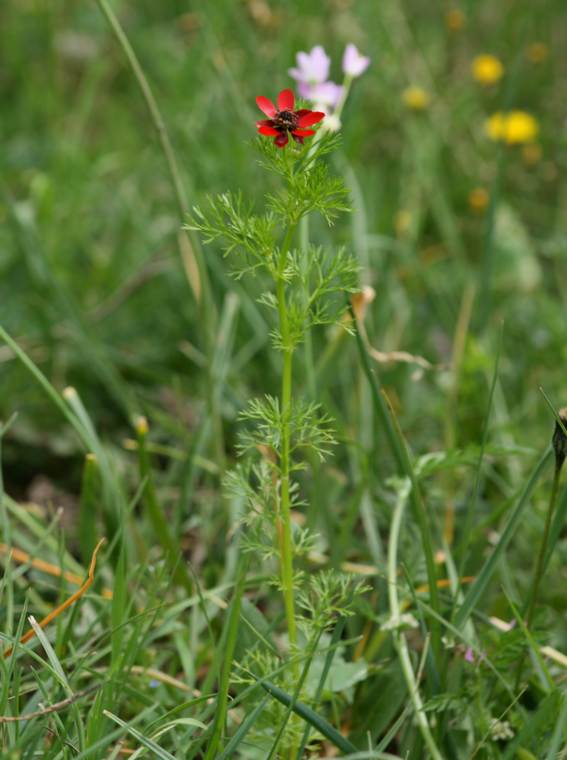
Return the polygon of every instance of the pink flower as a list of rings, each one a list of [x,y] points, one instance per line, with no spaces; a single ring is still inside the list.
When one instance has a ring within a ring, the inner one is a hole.
[[[310,53],[303,52],[296,53],[297,67],[289,69],[289,74],[298,82],[313,84],[321,83],[326,81],[329,73],[330,65],[330,59],[322,46],[319,45],[312,48]]]
[[[339,85],[331,81],[319,83],[318,84],[298,83],[298,92],[301,97],[315,103],[323,109],[335,109],[339,103],[342,97],[344,89],[342,85]]]
[[[342,66],[344,72],[347,76],[354,77],[360,76],[368,67],[370,63],[370,58],[365,56],[361,55],[357,48],[353,43],[349,43],[346,47],[343,57]]]

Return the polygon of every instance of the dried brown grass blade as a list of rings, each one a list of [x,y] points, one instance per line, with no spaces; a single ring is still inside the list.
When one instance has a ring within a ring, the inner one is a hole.
[[[71,596],[51,612],[39,622],[39,628],[44,628],[64,611],[84,595],[94,580],[94,573],[96,565],[96,559],[98,552],[106,540],[103,537],[98,543],[93,552],[87,578],[81,587]],[[35,631],[31,628],[27,633],[22,636],[19,642],[21,645],[25,643],[35,636]],[[10,647],[4,654],[4,658],[8,657],[12,652],[14,647]]]

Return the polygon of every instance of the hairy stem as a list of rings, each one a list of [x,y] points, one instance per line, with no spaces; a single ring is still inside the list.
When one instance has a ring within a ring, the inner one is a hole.
[[[284,358],[281,391],[282,435],[280,457],[280,494],[279,509],[276,516],[276,523],[279,545],[282,588],[283,592],[289,641],[291,647],[296,644],[297,636],[293,583],[293,541],[291,523],[290,466],[291,433],[290,428],[293,364],[293,354],[286,300],[286,286],[284,275],[288,252],[296,225],[291,224],[281,245],[277,284],[277,296],[280,330]]]

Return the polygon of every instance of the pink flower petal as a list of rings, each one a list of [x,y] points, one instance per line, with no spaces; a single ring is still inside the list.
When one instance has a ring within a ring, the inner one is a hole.
[[[352,77],[358,77],[367,69],[370,63],[370,58],[361,54],[353,43],[349,43],[346,47],[343,57],[342,65],[344,73]]]
[[[315,86],[306,82],[300,81],[297,84],[297,90],[300,97],[306,100],[312,100],[312,93]]]
[[[307,111],[307,112],[299,115],[298,124],[299,127],[308,127],[313,125],[321,121],[326,115],[322,112]]]
[[[264,112],[267,116],[272,117],[276,115],[276,109],[273,103],[267,98],[263,96],[259,96],[256,98],[256,102],[260,110]]]
[[[295,98],[293,93],[291,89],[286,89],[281,91],[278,97],[278,111],[293,111],[295,103]]]
[[[330,65],[330,59],[327,55],[323,47],[319,45],[312,48],[311,52],[307,53],[303,51],[297,53],[296,59],[297,61],[297,67],[292,75],[296,79],[300,79],[304,82],[315,83],[324,82],[328,77]]]
[[[329,81],[313,86],[309,99],[320,105],[331,106],[333,109],[337,107],[343,95],[344,87],[331,81]]]

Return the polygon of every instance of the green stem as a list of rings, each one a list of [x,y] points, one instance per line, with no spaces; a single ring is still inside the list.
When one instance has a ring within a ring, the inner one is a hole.
[[[280,496],[279,511],[276,517],[276,525],[279,541],[281,577],[290,647],[295,646],[297,639],[293,583],[293,541],[291,523],[290,474],[291,464],[291,432],[290,428],[293,364],[293,351],[286,300],[286,292],[284,274],[288,252],[296,225],[290,225],[281,246],[277,278],[277,297],[281,338],[284,357],[281,391],[282,436],[280,458]]]
[[[225,728],[227,714],[230,683],[230,677],[232,670],[234,654],[239,631],[241,603],[244,591],[248,561],[248,555],[243,555],[239,566],[235,588],[227,623],[226,634],[223,638],[223,657],[220,669],[220,678],[213,732],[204,760],[212,760],[218,756],[218,752]]]
[[[176,583],[184,588],[190,597],[193,592],[193,585],[182,556],[180,547],[170,530],[167,518],[158,500],[146,442],[148,431],[147,421],[143,418],[139,418],[136,423],[140,475],[144,483],[144,501],[151,526],[164,552],[166,562]]]
[[[345,75],[343,82],[343,89],[341,98],[337,106],[334,111],[333,115],[340,119],[341,114],[347,99],[353,80],[353,76]]]
[[[392,622],[395,626],[392,632],[394,644],[397,651],[401,667],[415,713],[415,719],[431,757],[435,760],[442,760],[442,756],[436,744],[431,732],[412,665],[406,638],[400,629],[401,621],[401,610],[398,597],[397,584],[397,553],[403,516],[412,485],[410,481],[406,478],[406,484],[398,496],[391,525],[388,549],[388,591],[390,611]]]
[[[158,135],[171,177],[181,217],[183,218],[188,211],[188,203],[172,145],[162,116],[148,81],[136,55],[118,19],[106,0],[96,0],[99,7],[105,17],[126,57],[146,103],[150,117]]]
[[[556,464],[550,497],[544,525],[544,530],[534,573],[534,582],[532,586],[528,602],[525,620],[525,629],[529,635],[531,628],[539,594],[539,590],[545,570],[545,562],[553,514],[554,514],[558,491],[561,471],[561,466]],[[519,688],[525,661],[525,653],[520,657],[516,678],[516,692]]]
[[[201,312],[201,320],[206,348],[208,380],[208,399],[215,435],[216,454],[221,471],[224,466],[225,454],[222,418],[214,380],[212,367],[215,347],[216,315],[208,272],[197,237],[185,230],[183,242],[188,246],[185,254],[180,244],[180,250],[183,268],[187,273],[186,259],[193,259],[197,267],[199,283],[189,282]],[[168,169],[178,208],[180,220],[184,223],[190,209],[174,149],[162,115],[145,74],[132,46],[116,15],[106,0],[96,0],[126,58],[143,97],[152,123],[157,134]]]
[[[316,382],[316,376],[314,362],[311,327],[306,330],[304,337],[304,352],[307,380],[307,384],[311,401],[317,397]],[[300,221],[299,229],[300,245],[302,251],[307,251],[309,244],[309,216],[305,215]],[[320,132],[317,131],[316,140]]]
[[[535,578],[526,615],[526,625],[529,630],[532,622],[540,587],[544,572],[544,562],[546,556],[551,524],[556,504],[559,485],[561,468],[556,466],[554,473],[552,488],[547,512],[545,520],[544,531],[537,560],[535,574]]]
[[[441,613],[439,595],[437,585],[437,576],[429,516],[423,500],[418,482],[401,429],[393,410],[384,393],[378,376],[371,365],[366,346],[363,341],[352,305],[348,305],[355,330],[355,335],[362,368],[370,386],[372,403],[384,430],[390,450],[395,460],[399,475],[409,478],[412,486],[409,498],[420,530],[428,580],[431,606],[438,617]],[[439,621],[434,617],[431,624],[432,648],[437,665],[441,657],[441,644]]]

